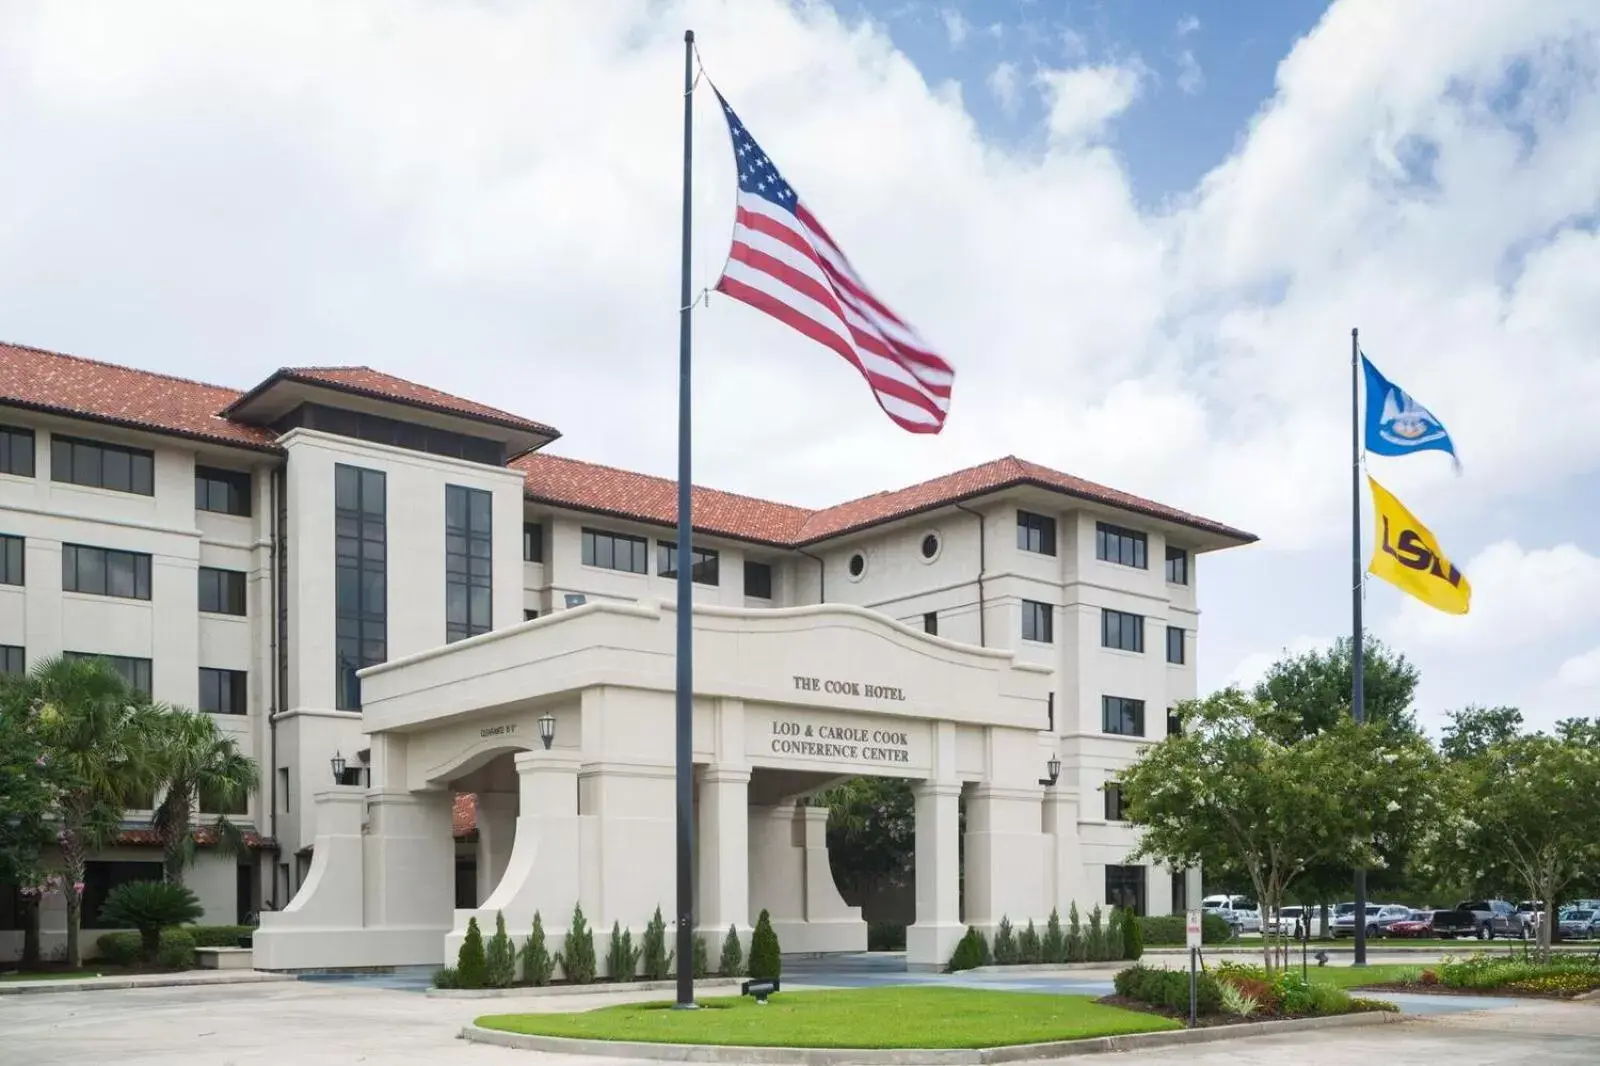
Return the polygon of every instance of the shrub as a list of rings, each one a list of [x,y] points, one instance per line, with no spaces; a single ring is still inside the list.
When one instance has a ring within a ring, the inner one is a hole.
[[[114,928],[133,928],[139,934],[144,961],[156,961],[161,930],[194,921],[203,916],[204,911],[194,893],[183,885],[172,882],[137,881],[122,884],[109,893],[99,915],[102,924]],[[192,958],[194,938],[185,932]]]
[[[1097,903],[1090,912],[1086,941],[1087,961],[1098,962],[1107,960],[1108,956],[1102,909]]]
[[[197,948],[212,947],[239,947],[242,938],[252,937],[258,927],[245,925],[186,925],[182,928],[194,938]]]
[[[1275,986],[1264,980],[1246,977],[1219,977],[1218,981],[1223,987],[1224,995],[1227,988],[1232,988],[1255,1004],[1258,1009],[1267,1014],[1277,1014],[1281,1007],[1281,999]]]
[[[1020,936],[1018,942],[1019,959],[1023,964],[1036,965],[1043,961],[1041,939],[1031,918]]]
[[[744,967],[741,943],[735,925],[731,924],[722,945],[718,970],[719,974],[725,977],[742,976]]]
[[[996,931],[992,946],[993,959],[996,965],[1015,965],[1019,960],[1019,948],[1013,928],[1007,916],[1003,916]]]
[[[143,951],[140,934],[131,932],[115,932],[101,935],[96,941],[97,954],[101,960],[112,965],[131,965],[141,960]]]
[[[1352,997],[1345,990],[1329,985],[1316,984],[1311,986],[1309,992],[1310,1008],[1309,1013],[1317,1015],[1337,1015],[1350,1013],[1352,1008]]]
[[[158,966],[169,969],[184,970],[192,968],[195,964],[196,946],[193,937],[183,930],[174,928],[162,931],[159,935],[155,961]]]
[[[556,963],[548,951],[540,913],[536,911],[533,920],[532,930],[520,953],[520,957],[523,979],[525,983],[540,987],[548,985],[553,975]]]
[[[575,905],[573,914],[563,951],[557,957],[557,962],[568,981],[574,984],[584,984],[593,983],[597,974],[597,961],[594,947],[593,934],[584,917],[580,905]]]
[[[1069,916],[1067,934],[1067,962],[1080,962],[1087,961],[1088,957],[1087,947],[1076,903],[1069,904]]]
[[[749,977],[756,979],[778,979],[781,974],[780,946],[777,935],[773,929],[768,911],[764,908],[760,913],[752,937],[749,962]]]
[[[1425,986],[1437,986],[1440,982],[1440,978],[1438,973],[1434,970],[1425,968],[1421,972],[1418,979],[1419,984]]]
[[[1263,966],[1259,964],[1224,959],[1218,963],[1212,968],[1219,979],[1241,979],[1264,980],[1268,977]]]
[[[1118,995],[1181,1015],[1187,1015],[1189,1004],[1189,973],[1182,971],[1148,967],[1140,963],[1119,971],[1114,980],[1114,987]],[[1209,972],[1200,972],[1196,979],[1196,1010],[1199,1015],[1216,1014],[1222,1009],[1220,982]]]
[[[1347,1013],[1379,1012],[1392,1013],[1399,1013],[1399,1007],[1392,1002],[1351,996]]]
[[[872,922],[868,924],[868,951],[903,951],[906,947],[906,925],[898,923]]]
[[[435,971],[432,980],[433,988],[444,989],[455,989],[460,987],[458,971],[452,967],[445,967]]]
[[[619,922],[614,921],[607,957],[607,974],[614,981],[630,981],[635,978],[642,949],[633,944],[631,931],[622,929]]]
[[[695,979],[703,979],[709,975],[709,966],[708,951],[704,937],[697,935],[693,939],[692,974]]]
[[[647,926],[642,939],[642,960],[644,977],[649,980],[663,980],[667,978],[672,968],[675,953],[667,949],[666,942],[665,923],[658,905],[653,916]]]
[[[958,972],[989,964],[991,958],[989,946],[981,933],[975,928],[969,926],[953,952],[948,967],[948,972]]]
[[[469,919],[469,923],[465,937],[458,951],[457,971],[460,987],[464,989],[480,989],[485,987],[487,979],[487,964],[485,948],[481,933],[475,917]]]
[[[1147,916],[1138,919],[1142,942],[1145,947],[1166,946],[1186,946],[1186,915],[1175,915]],[[1225,920],[1214,914],[1207,913],[1202,916],[1202,943],[1209,944],[1225,942],[1231,937],[1231,929]]]
[[[1236,984],[1225,982],[1220,985],[1222,1008],[1225,1012],[1242,1017],[1249,1017],[1256,1014],[1261,1005],[1258,999],[1244,991]]]
[[[1142,931],[1138,917],[1130,911],[1123,914],[1122,927],[1122,957],[1127,960],[1136,961],[1143,955]]]
[[[486,962],[485,975],[487,988],[508,988],[514,983],[517,958],[516,950],[507,933],[503,913],[497,912],[495,933],[486,946]]]
[[[1313,1013],[1314,999],[1310,983],[1298,974],[1287,970],[1279,973],[1273,984],[1278,998],[1278,1009],[1285,1015],[1297,1016]]]
[[[1067,962],[1067,942],[1062,927],[1058,909],[1053,908],[1047,924],[1046,932],[1041,944],[1041,954],[1044,962],[1055,964]]]

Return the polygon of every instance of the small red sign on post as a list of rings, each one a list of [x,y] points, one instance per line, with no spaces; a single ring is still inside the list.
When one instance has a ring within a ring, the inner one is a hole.
[[[1199,949],[1202,945],[1202,910],[1187,910],[1186,943],[1189,949]]]

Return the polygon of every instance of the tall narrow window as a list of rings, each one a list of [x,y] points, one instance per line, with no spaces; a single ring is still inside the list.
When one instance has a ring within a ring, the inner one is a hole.
[[[360,710],[358,669],[387,660],[386,478],[383,472],[342,465],[335,467],[336,635],[336,706],[343,710]]]
[[[542,523],[525,522],[523,528],[523,561],[528,562],[543,563],[544,531]]]
[[[251,477],[249,473],[196,465],[195,472],[196,508],[205,511],[240,516],[249,516],[251,512]]]
[[[1106,901],[1111,906],[1141,916],[1146,914],[1146,867],[1137,865],[1106,865],[1105,870]]]
[[[744,566],[744,593],[746,597],[772,600],[772,568],[770,564],[746,559]]]
[[[243,671],[200,667],[199,672],[199,710],[209,713],[240,715],[247,713],[247,674]]]
[[[1168,663],[1181,665],[1185,663],[1185,631],[1179,627],[1167,626],[1167,648],[1166,657]]]
[[[1165,553],[1166,582],[1183,585],[1188,585],[1188,553],[1184,549],[1168,546]]]
[[[0,425],[0,473],[29,477],[35,476],[35,435],[32,429]]]
[[[1021,600],[1022,622],[1021,637],[1025,640],[1047,643],[1053,643],[1053,608],[1050,604],[1028,600]]]
[[[1056,555],[1056,523],[1054,518],[1020,510],[1017,513],[1017,547],[1021,550],[1052,556]]]
[[[244,616],[246,612],[246,573],[239,571],[201,566],[198,570],[198,607],[201,612]]]
[[[1106,821],[1126,821],[1125,808],[1125,802],[1119,782],[1107,782],[1104,786],[1104,813]]]
[[[1171,894],[1172,902],[1170,910],[1174,914],[1184,914],[1187,910],[1188,899],[1187,878],[1186,870],[1172,870],[1171,875]]]
[[[24,557],[25,540],[21,537],[10,535],[0,535],[0,584],[21,585],[25,584],[25,570]]]
[[[26,672],[26,656],[25,649],[20,646],[0,645],[0,676],[23,676]]]
[[[924,612],[923,618],[924,632],[933,636],[938,634],[938,615],[936,611]]]
[[[492,495],[489,491],[446,485],[446,643],[488,632],[492,626]]]

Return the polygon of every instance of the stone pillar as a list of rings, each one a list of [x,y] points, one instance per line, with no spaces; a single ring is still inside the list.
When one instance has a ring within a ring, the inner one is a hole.
[[[715,959],[730,924],[747,944],[750,931],[750,892],[748,783],[752,774],[748,767],[714,764],[704,769],[699,784],[699,805],[696,832],[698,867],[696,911],[697,933],[706,943],[709,957]]]
[[[450,928],[454,902],[454,845],[452,818],[453,795],[447,791],[411,792],[373,789],[369,793],[364,855],[366,925],[416,931],[431,936],[435,952]]]
[[[1080,912],[1092,905],[1082,880],[1083,874],[1081,843],[1078,831],[1078,805],[1075,787],[1059,781],[1044,792],[1043,829],[1047,843],[1044,850],[1048,862],[1044,881],[1047,890],[1046,909],[1058,909],[1064,923],[1072,902],[1080,902]]]
[[[801,952],[861,952],[867,950],[867,927],[859,908],[846,904],[839,891],[831,868],[826,835],[829,812],[827,808],[807,806],[798,811],[800,840],[804,855],[805,883],[805,922],[804,938],[786,949]]]
[[[334,786],[315,793],[316,835],[311,868],[293,899],[280,912],[264,912],[253,940],[253,966],[266,970],[286,970],[349,964],[349,948],[364,927],[362,824],[366,791],[360,786]]]
[[[958,838],[960,783],[953,781],[924,781],[917,784],[915,801],[916,921],[907,932],[907,965],[913,970],[937,970],[943,968],[964,932],[959,913],[959,869]]]
[[[1042,921],[1048,917],[1048,907],[1044,907],[1044,873],[1041,840],[1040,788],[1004,787],[986,784],[976,787],[968,798],[965,858],[966,924],[975,926],[991,939],[1002,918],[1009,918],[1013,927],[1024,928],[1029,920]]]
[[[785,928],[800,928],[805,918],[805,885],[804,852],[796,846],[795,803],[791,801],[773,806],[753,806],[749,808],[748,908],[752,922],[762,909],[767,910],[782,943]]]
[[[508,792],[479,792],[476,796],[476,822],[478,834],[476,872],[477,889],[475,900],[480,904],[489,898],[500,881],[508,864],[514,844],[519,805],[517,794]]]

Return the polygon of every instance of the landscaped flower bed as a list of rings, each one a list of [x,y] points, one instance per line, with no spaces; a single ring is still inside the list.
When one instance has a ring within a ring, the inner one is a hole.
[[[1568,998],[1600,989],[1600,959],[1593,955],[1553,955],[1548,962],[1498,955],[1476,955],[1459,961],[1447,962],[1422,970],[1415,980],[1382,984],[1373,987],[1420,992],[1450,994],[1485,994],[1551,998]]]
[[[1376,1011],[1392,1012],[1398,1010],[1392,1003],[1355,997],[1333,985],[1307,982],[1297,973],[1283,971],[1270,976],[1259,966],[1226,962],[1198,973],[1196,987],[1197,1024],[1213,1025],[1295,1018],[1331,1016]],[[1187,971],[1135,966],[1120,971],[1115,978],[1116,995],[1101,1000],[1105,1003],[1154,1011],[1170,1017],[1187,1019],[1190,1001],[1190,977]]]

